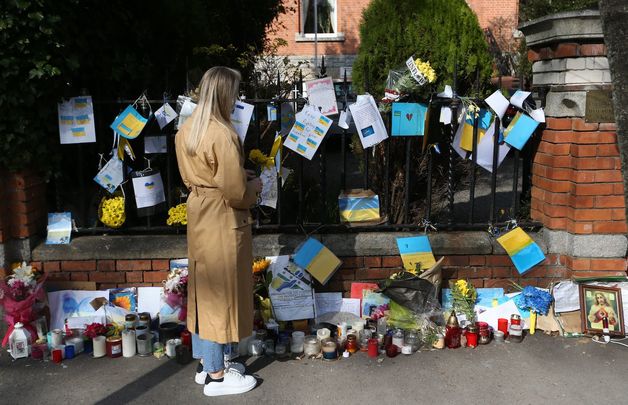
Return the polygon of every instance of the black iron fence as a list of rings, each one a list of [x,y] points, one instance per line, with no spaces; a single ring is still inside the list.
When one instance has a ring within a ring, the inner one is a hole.
[[[438,114],[429,121],[430,138],[438,140],[438,147],[424,148],[422,137],[391,137],[378,145],[364,150],[353,127],[342,129],[334,123],[311,162],[283,147],[283,165],[293,171],[282,187],[278,187],[277,209],[258,207],[254,209],[256,232],[331,232],[421,230],[430,225],[440,229],[458,230],[467,229],[485,230],[490,225],[498,225],[516,217],[520,224],[533,227],[540,225],[529,220],[530,164],[535,147],[533,141],[521,152],[513,148],[501,166],[497,167],[498,139],[494,138],[493,170],[491,174],[477,166],[478,120],[474,118],[473,135],[473,150],[468,161],[461,159],[451,146],[458,126],[438,124]],[[51,210],[72,212],[79,234],[129,233],[185,233],[185,227],[166,225],[167,210],[143,217],[137,215],[129,181],[122,184],[126,199],[126,222],[121,228],[113,230],[102,225],[98,219],[98,204],[107,193],[92,180],[99,168],[99,163],[109,158],[113,136],[109,125],[118,113],[135,100],[94,101],[97,141],[93,144],[63,145],[62,174],[53,180],[49,198]],[[175,127],[172,123],[161,130],[155,120],[151,118],[139,138],[130,142],[136,154],[135,161],[125,158],[125,172],[140,171],[149,166],[161,172],[168,208],[185,201],[187,193],[179,176],[174,148]],[[298,112],[307,101],[298,97],[244,100],[254,106],[254,113],[245,142],[246,153],[257,147],[268,154],[276,132],[282,132],[282,118],[288,108]],[[372,189],[379,197],[381,222],[365,226],[350,226],[340,223],[338,209],[338,196],[342,190],[354,188]],[[145,153],[145,139],[153,135],[166,136],[165,153]],[[345,109],[351,100],[345,78],[338,95],[339,109]],[[458,107],[459,100],[433,98],[430,102],[434,112],[444,105]],[[267,107],[270,103],[277,108],[277,121],[270,121],[267,116]],[[164,100],[149,100],[155,111]],[[393,120],[389,112],[384,118],[389,130]],[[475,104],[483,106],[483,100],[475,99]],[[175,107],[174,100],[165,100]],[[294,88],[303,89],[299,82]],[[284,135],[287,127],[284,119]]]

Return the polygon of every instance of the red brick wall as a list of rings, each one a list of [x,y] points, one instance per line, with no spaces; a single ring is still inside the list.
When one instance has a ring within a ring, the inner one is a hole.
[[[581,118],[548,118],[537,153],[534,157],[532,187],[531,214],[533,219],[541,221],[548,228],[554,230],[565,230],[574,234],[625,234],[628,230],[626,224],[623,179],[615,129],[615,124],[599,123],[587,123]]]
[[[3,239],[20,239],[44,233],[47,220],[46,193],[46,184],[42,177],[33,171],[26,170],[22,172],[9,172],[4,175],[4,209],[5,215],[4,220]]]
[[[345,40],[341,42],[318,42],[318,55],[329,55],[356,54],[359,47],[359,27],[361,20],[362,12],[370,2],[370,0],[337,0],[337,30],[345,35]],[[300,30],[300,0],[284,0],[284,5],[294,10],[280,16],[269,32],[269,39],[282,38],[288,42],[288,46],[279,49],[279,55],[314,55],[314,42],[295,42],[295,36]],[[511,33],[517,27],[518,13],[518,0],[466,0],[470,7],[477,15],[481,28],[487,28],[501,19],[507,22],[508,28],[503,31]]]
[[[578,270],[584,265],[580,259],[573,259],[562,255],[548,254],[546,260],[521,277],[507,255],[455,255],[446,257],[443,267],[443,286],[447,286],[447,281],[462,278],[467,279],[477,287],[502,287],[507,289],[512,287],[511,280],[519,284],[547,287],[551,282],[571,277],[572,269]],[[138,286],[160,286],[167,276],[169,264],[169,260],[93,260],[33,262],[33,265],[46,271],[50,280],[81,281],[92,281],[97,283],[97,288],[108,288]],[[360,257],[341,257],[342,266],[325,286],[315,285],[316,291],[329,291],[349,293],[351,283],[357,281],[375,282],[386,278],[402,269],[402,263],[399,256],[362,256]],[[611,271],[601,273],[616,275],[621,272]]]

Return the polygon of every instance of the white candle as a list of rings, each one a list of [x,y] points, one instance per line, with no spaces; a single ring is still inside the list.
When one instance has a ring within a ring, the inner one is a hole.
[[[92,339],[93,343],[93,354],[94,358],[97,358],[102,357],[106,355],[106,340],[105,336],[97,336]]]
[[[134,330],[127,329],[122,332],[122,345],[123,357],[129,358],[135,356],[136,352],[136,338]]]

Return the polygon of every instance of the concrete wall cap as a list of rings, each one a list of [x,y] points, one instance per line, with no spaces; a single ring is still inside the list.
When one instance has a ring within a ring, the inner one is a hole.
[[[526,46],[535,48],[545,44],[549,44],[557,42],[566,42],[581,39],[591,40],[592,39],[603,39],[603,34],[599,10],[584,10],[580,11],[565,12],[548,15],[519,25],[519,30],[523,32],[526,38]]]

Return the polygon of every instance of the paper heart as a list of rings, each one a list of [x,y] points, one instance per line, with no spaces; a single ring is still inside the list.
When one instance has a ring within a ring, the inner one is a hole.
[[[406,116],[407,120],[410,121],[411,121],[411,120],[413,116],[413,114],[411,113],[407,113]]]

